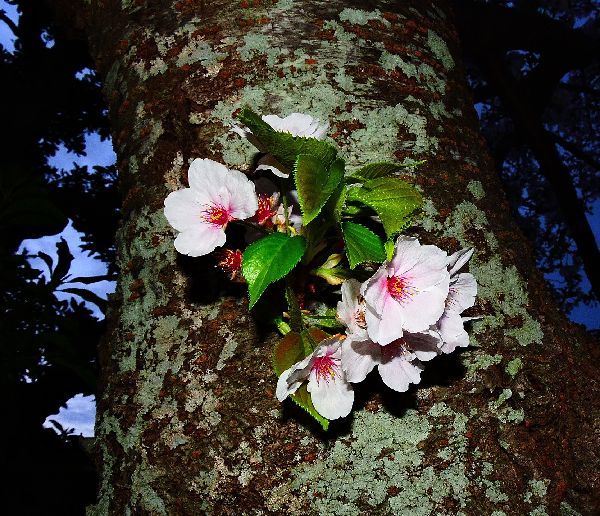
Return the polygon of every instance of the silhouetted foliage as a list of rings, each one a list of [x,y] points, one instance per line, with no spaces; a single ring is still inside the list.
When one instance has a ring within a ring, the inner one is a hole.
[[[598,141],[600,100],[600,18],[597,0],[562,1],[558,0],[495,1],[455,0],[455,6],[459,29],[476,104],[479,109],[483,132],[488,142],[515,214],[537,250],[538,267],[550,278],[557,300],[566,311],[581,302],[596,305],[600,291],[600,252],[585,214],[590,213],[599,193],[600,145]],[[586,272],[592,289],[584,288],[582,281]]]
[[[31,256],[15,253],[23,240],[61,232],[70,218],[76,228],[84,233],[84,250],[99,255],[114,270],[114,234],[117,218],[116,171],[114,167],[77,167],[69,171],[58,171],[46,162],[61,146],[79,155],[85,150],[84,133],[92,131],[108,136],[106,110],[85,44],[71,40],[53,23],[50,12],[39,2],[11,1],[20,11],[19,24],[14,24],[2,13],[0,18],[17,37],[14,53],[0,48],[0,114],[5,129],[0,144],[2,159],[0,179],[0,286],[2,353],[0,378],[5,421],[2,427],[2,457],[8,476],[3,507],[13,514],[83,514],[85,505],[94,501],[96,478],[93,462],[82,445],[82,440],[54,422],[55,429],[43,429],[44,420],[78,393],[95,394],[97,378],[97,343],[105,327],[83,302],[58,300],[55,293],[61,290],[103,308],[105,302],[84,286],[102,278],[72,278],[69,274],[72,258],[67,241],[57,243],[57,262],[43,252],[35,255],[46,265],[37,270],[30,262]]]

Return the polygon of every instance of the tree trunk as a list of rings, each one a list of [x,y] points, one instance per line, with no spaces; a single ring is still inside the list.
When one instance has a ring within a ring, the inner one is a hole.
[[[203,1],[90,0],[80,7],[56,0],[60,14],[88,35],[108,99],[124,199],[122,224],[118,237],[120,279],[109,320],[111,329],[102,346],[102,384],[98,400],[97,449],[103,482],[93,514],[458,514],[594,514],[600,510],[597,426],[598,390],[597,352],[584,332],[560,315],[535,267],[530,247],[515,226],[483,142],[466,84],[451,13],[445,1],[364,2],[271,0]],[[188,161],[205,156],[246,171],[253,155],[249,145],[227,130],[234,112],[246,103],[264,114],[309,113],[330,123],[330,133],[351,166],[382,160],[427,159],[413,177],[427,198],[425,214],[414,231],[422,240],[452,251],[471,245],[477,249],[470,268],[481,287],[475,311],[484,317],[470,328],[472,346],[464,352],[431,361],[418,388],[404,394],[392,393],[375,378],[358,386],[354,415],[323,434],[292,404],[276,402],[270,352],[276,336],[255,323],[244,296],[216,277],[211,259],[185,259],[173,249],[174,234],[164,218],[161,204],[168,193],[185,185]]]

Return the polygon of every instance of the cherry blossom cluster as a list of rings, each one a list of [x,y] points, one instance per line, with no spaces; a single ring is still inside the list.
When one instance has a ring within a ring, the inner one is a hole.
[[[337,317],[346,327],[346,334],[332,337],[323,341],[313,353],[287,370],[280,376],[277,387],[277,396],[280,401],[296,391],[303,381],[307,381],[313,404],[318,412],[328,420],[347,416],[351,411],[354,399],[352,384],[361,382],[377,366],[380,377],[387,386],[398,392],[406,392],[411,384],[419,384],[424,363],[443,353],[450,353],[458,347],[468,347],[469,339],[463,323],[470,319],[461,316],[462,312],[474,305],[477,289],[476,280],[471,273],[457,273],[472,256],[472,249],[464,249],[450,256],[436,246],[420,244],[416,238],[402,236],[397,239],[392,259],[382,264],[375,274],[362,284],[353,278],[346,281],[341,286],[342,299],[337,305]]]
[[[193,159],[188,172],[188,187],[170,193],[164,201],[164,215],[177,234],[173,244],[179,253],[197,258],[214,252],[216,265],[233,280],[247,283],[251,309],[271,284],[279,283],[284,287],[287,306],[273,322],[283,336],[274,349],[273,361],[278,380],[275,394],[280,401],[290,397],[327,429],[329,421],[349,415],[355,398],[352,384],[361,383],[376,366],[383,383],[399,393],[420,382],[425,362],[469,344],[463,312],[474,305],[478,286],[472,274],[460,271],[472,257],[473,249],[463,249],[451,255],[433,245],[422,245],[418,239],[402,234],[421,208],[421,193],[400,176],[403,165],[385,162],[370,163],[350,172],[334,146],[325,139],[328,126],[306,114],[294,113],[284,118],[274,115],[259,116],[245,107],[231,131],[251,142],[259,152],[254,171],[248,175],[210,159]],[[238,224],[244,228],[245,250],[227,247],[229,224]],[[342,299],[323,311],[324,299],[337,293]]]

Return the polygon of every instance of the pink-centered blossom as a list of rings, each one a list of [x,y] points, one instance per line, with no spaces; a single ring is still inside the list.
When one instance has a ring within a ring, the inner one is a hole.
[[[433,331],[427,331],[423,333],[412,334],[405,332],[403,337],[383,346],[369,340],[361,341],[356,341],[350,338],[346,339],[342,346],[342,363],[348,382],[357,383],[363,381],[369,372],[377,365],[380,376],[386,385],[392,389],[401,392],[408,390],[410,384],[418,384],[424,367],[422,362],[430,360],[437,356],[440,339],[439,335]]]
[[[469,261],[473,253],[473,249],[463,249],[450,256],[448,260],[448,266],[450,277],[449,292],[445,304],[444,312],[437,323],[437,329],[442,339],[443,343],[440,348],[443,353],[450,353],[458,347],[467,347],[469,343],[469,337],[464,327],[464,322],[469,319],[461,316],[463,311],[473,306],[477,292],[477,284],[474,276],[469,273],[457,273]]]
[[[177,251],[183,254],[196,257],[208,254],[225,243],[226,239],[225,230],[228,223],[234,220],[243,220],[253,216],[258,207],[254,184],[241,172],[229,169],[224,165],[209,159],[196,159],[191,163],[188,173],[189,187],[170,193],[164,201],[164,214],[171,226],[179,232],[174,244]]]
[[[322,341],[316,349],[311,354],[282,373],[278,381],[276,391],[277,398],[282,401],[295,392],[307,380],[307,389],[310,394],[313,405],[318,413],[329,420],[347,416],[351,411],[354,399],[354,393],[342,367],[341,346],[344,336],[337,335]]]
[[[416,238],[401,236],[397,239],[393,256],[389,262],[385,262],[373,276],[362,285],[361,292],[365,302],[365,319],[368,336],[370,340],[381,345],[386,345],[402,337],[404,332],[415,333],[426,331],[439,320],[443,313],[449,290],[448,256],[444,251],[434,245],[421,245]]]
[[[322,139],[325,137],[328,129],[328,124],[321,124],[320,120],[316,119],[309,115],[301,113],[293,113],[283,118],[276,115],[263,115],[262,119],[274,129],[279,132],[287,132],[294,136]],[[289,177],[288,173],[282,171],[283,166],[270,154],[267,154],[260,159],[256,170],[271,170],[275,175],[285,178]],[[241,136],[246,138],[258,148],[261,148],[260,143],[249,128],[245,127],[235,126],[231,129]]]

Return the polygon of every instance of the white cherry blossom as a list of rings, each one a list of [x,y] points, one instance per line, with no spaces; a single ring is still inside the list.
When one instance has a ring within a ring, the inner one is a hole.
[[[283,118],[276,115],[263,115],[262,119],[278,132],[287,132],[294,136],[322,139],[325,137],[328,129],[328,123],[321,124],[320,120],[316,119],[309,115],[301,113],[293,113]],[[275,175],[285,178],[289,177],[289,174],[280,170],[283,166],[270,154],[267,154],[260,159],[256,170],[271,170]],[[260,143],[257,138],[253,135],[251,130],[246,127],[235,126],[231,129],[241,136],[246,138],[258,148],[260,148]]]
[[[276,393],[278,400],[282,401],[290,395],[295,393],[304,381],[308,382],[307,389],[310,394],[313,405],[318,413],[329,420],[347,416],[351,411],[354,399],[354,392],[347,380],[341,364],[341,344],[344,337],[340,335],[336,335],[321,342],[314,352],[282,373],[277,384]]]
[[[439,320],[443,313],[449,289],[448,255],[443,251],[434,245],[421,245],[416,238],[401,236],[396,241],[394,254],[390,262],[385,262],[373,276],[362,285],[361,292],[365,301],[365,318],[368,336],[370,340],[381,345],[386,345],[402,337],[405,331],[412,333],[426,331]]]
[[[358,383],[364,380],[368,373],[376,366],[382,379],[387,386],[399,392],[407,391],[410,384],[416,384],[420,382],[420,376],[425,367],[422,362],[428,361],[437,356],[440,342],[440,338],[436,331],[427,331],[423,333],[412,334],[405,332],[403,337],[383,346],[369,340],[361,341],[355,341],[350,338],[346,339],[342,346],[342,363],[348,382]]]
[[[205,255],[224,244],[226,240],[225,230],[228,223],[234,220],[243,220],[253,216],[258,207],[254,184],[242,173],[236,170],[230,170],[224,165],[209,159],[196,159],[191,163],[188,173],[189,187],[170,193],[164,201],[164,214],[171,226],[179,232],[173,246],[181,253],[195,257]]]
[[[469,337],[464,327],[464,321],[471,319],[462,317],[460,313],[474,305],[477,289],[477,284],[474,276],[469,273],[457,273],[469,261],[473,253],[473,249],[463,249],[450,256],[448,262],[450,278],[449,293],[445,303],[445,309],[437,324],[437,329],[441,336],[443,343],[440,348],[443,353],[450,353],[458,347],[467,347],[469,343]]]

